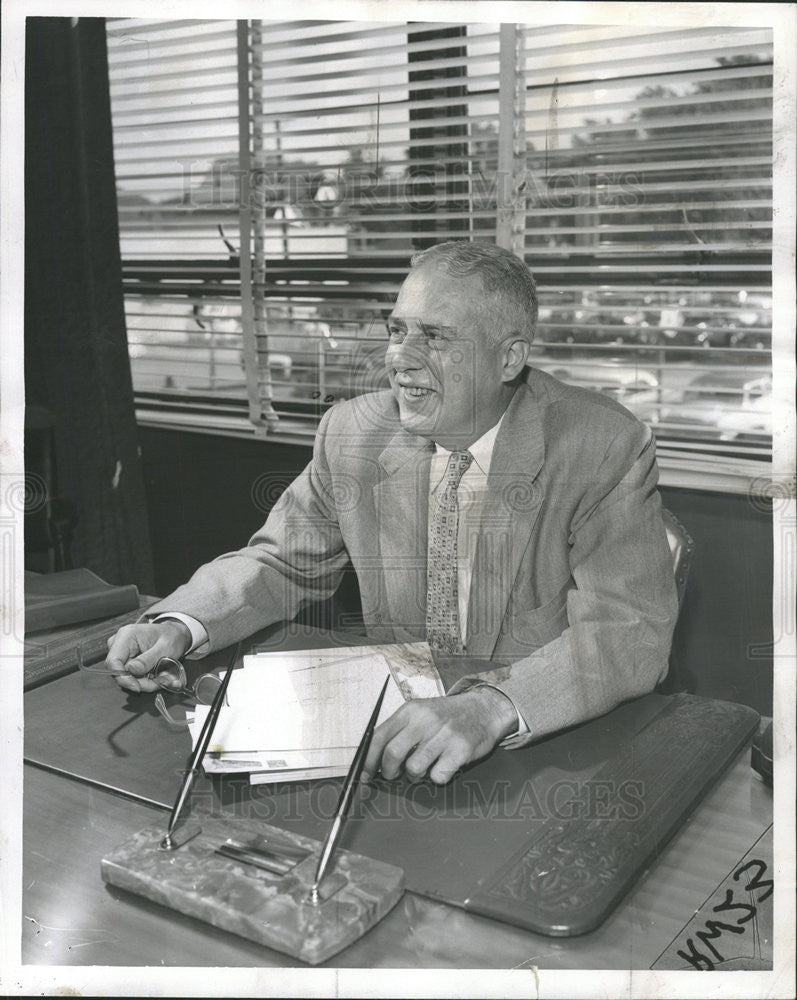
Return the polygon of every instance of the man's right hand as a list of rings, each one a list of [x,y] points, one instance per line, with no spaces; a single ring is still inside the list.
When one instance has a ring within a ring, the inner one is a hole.
[[[155,681],[147,676],[155,667],[162,657],[181,658],[191,646],[191,632],[182,622],[175,620],[166,620],[155,623],[125,625],[109,641],[109,647],[105,665],[111,670],[118,673],[116,680],[120,687],[134,693],[158,691],[159,687]]]

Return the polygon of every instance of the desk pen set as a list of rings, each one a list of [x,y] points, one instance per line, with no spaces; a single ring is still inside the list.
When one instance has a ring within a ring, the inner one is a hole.
[[[386,681],[347,773],[328,835],[324,843],[244,817],[203,817],[201,826],[194,818],[182,819],[194,781],[211,738],[239,652],[237,648],[215,697],[191,757],[165,831],[159,824],[140,831],[102,860],[102,877],[108,883],[315,965],[324,961],[358,939],[389,912],[404,892],[404,873],[400,868],[337,848],[341,830],[360,777],[387,685]]]

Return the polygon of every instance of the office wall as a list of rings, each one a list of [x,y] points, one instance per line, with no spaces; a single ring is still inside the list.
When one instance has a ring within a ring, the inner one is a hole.
[[[674,641],[671,688],[748,703],[763,714],[771,714],[772,688],[772,658],[767,647],[771,641],[772,541],[769,513],[742,496],[663,488],[664,501],[692,535],[697,546],[685,602]],[[166,430],[140,429],[157,591],[163,595],[183,581],[197,566],[221,552],[243,545],[262,520],[284,485],[302,469],[311,454],[309,448]],[[350,612],[357,602],[356,581],[347,578],[337,603],[313,620],[323,624],[332,621],[329,615]]]

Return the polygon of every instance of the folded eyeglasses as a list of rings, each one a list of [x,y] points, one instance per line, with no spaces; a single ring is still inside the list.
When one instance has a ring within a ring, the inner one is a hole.
[[[188,681],[183,663],[170,657],[161,657],[153,668],[146,676],[155,682],[160,689],[155,698],[155,706],[159,713],[170,725],[183,728],[188,725],[187,719],[174,716],[167,708],[163,692],[180,696],[192,698],[197,704],[210,705],[221,683],[221,678],[213,672],[202,674],[192,685]],[[113,670],[106,666],[104,661],[89,664],[85,662],[82,648],[78,645],[77,650],[78,667],[85,673],[102,674],[109,677],[118,677],[121,671]]]

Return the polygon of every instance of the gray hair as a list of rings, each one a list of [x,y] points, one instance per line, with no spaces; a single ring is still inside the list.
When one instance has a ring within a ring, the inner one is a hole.
[[[459,240],[440,243],[415,253],[409,262],[412,269],[424,263],[441,263],[451,276],[460,277],[475,275],[480,277],[485,292],[492,301],[486,304],[485,314],[494,318],[496,304],[508,327],[508,332],[517,332],[531,344],[534,335],[538,313],[536,285],[531,272],[525,262],[509,251],[489,243]]]

